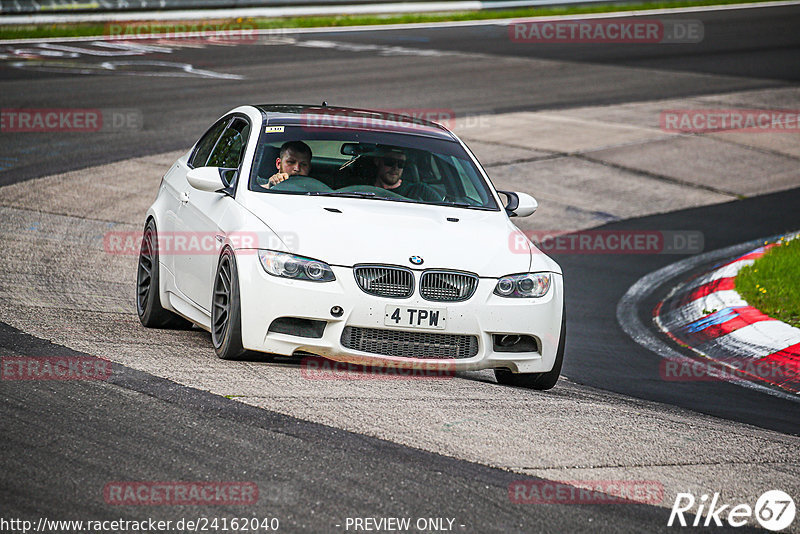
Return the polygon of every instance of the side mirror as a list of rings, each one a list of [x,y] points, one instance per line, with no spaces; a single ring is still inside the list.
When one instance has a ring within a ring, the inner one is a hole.
[[[199,167],[191,170],[187,173],[187,180],[192,187],[202,191],[215,192],[223,190],[227,187],[221,176],[220,168],[216,167]]]
[[[507,197],[507,202],[505,209],[509,217],[519,216],[520,217],[526,217],[531,215],[538,209],[538,202],[530,195],[521,192],[497,191]]]

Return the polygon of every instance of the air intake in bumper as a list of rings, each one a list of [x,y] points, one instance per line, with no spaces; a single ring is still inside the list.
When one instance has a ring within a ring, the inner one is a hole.
[[[461,359],[473,357],[478,354],[478,340],[476,336],[425,332],[412,332],[384,329],[375,329],[347,326],[344,330],[341,337],[341,344],[348,349],[380,355],[409,358],[432,359]]]

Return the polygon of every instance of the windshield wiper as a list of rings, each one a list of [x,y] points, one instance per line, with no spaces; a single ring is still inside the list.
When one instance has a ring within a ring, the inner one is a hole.
[[[442,205],[458,207],[466,208],[477,207],[470,204],[464,202],[460,202],[450,201],[443,200],[435,203],[437,205]]]
[[[427,203],[429,204],[449,206],[462,208],[482,210],[489,211],[497,211],[490,207],[479,205],[475,205],[463,202],[450,201],[442,201],[434,203]]]
[[[306,194],[314,196],[330,196],[339,197],[362,198],[368,198],[375,197],[375,192],[359,192],[355,191],[345,192],[338,192],[334,191],[330,192],[322,191],[314,191],[312,192],[307,192]]]

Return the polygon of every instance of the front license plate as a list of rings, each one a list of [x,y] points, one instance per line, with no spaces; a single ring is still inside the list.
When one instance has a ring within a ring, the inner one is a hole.
[[[416,308],[399,306],[387,305],[385,316],[385,325],[392,326],[410,327],[424,329],[445,329],[446,325],[447,311],[445,308]]]

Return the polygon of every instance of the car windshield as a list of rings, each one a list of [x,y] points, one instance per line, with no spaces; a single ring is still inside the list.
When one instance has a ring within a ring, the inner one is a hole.
[[[489,210],[499,210],[481,173],[458,142],[417,135],[355,130],[342,130],[336,131],[298,127],[268,126],[259,141],[249,182],[249,190],[271,194],[301,194],[315,196],[330,196],[444,205]],[[279,163],[290,177],[278,183],[270,183],[270,178],[278,172]],[[304,158],[305,146],[311,151],[310,167],[290,168]],[[281,149],[284,145],[289,147],[282,154],[297,157],[281,158]]]

